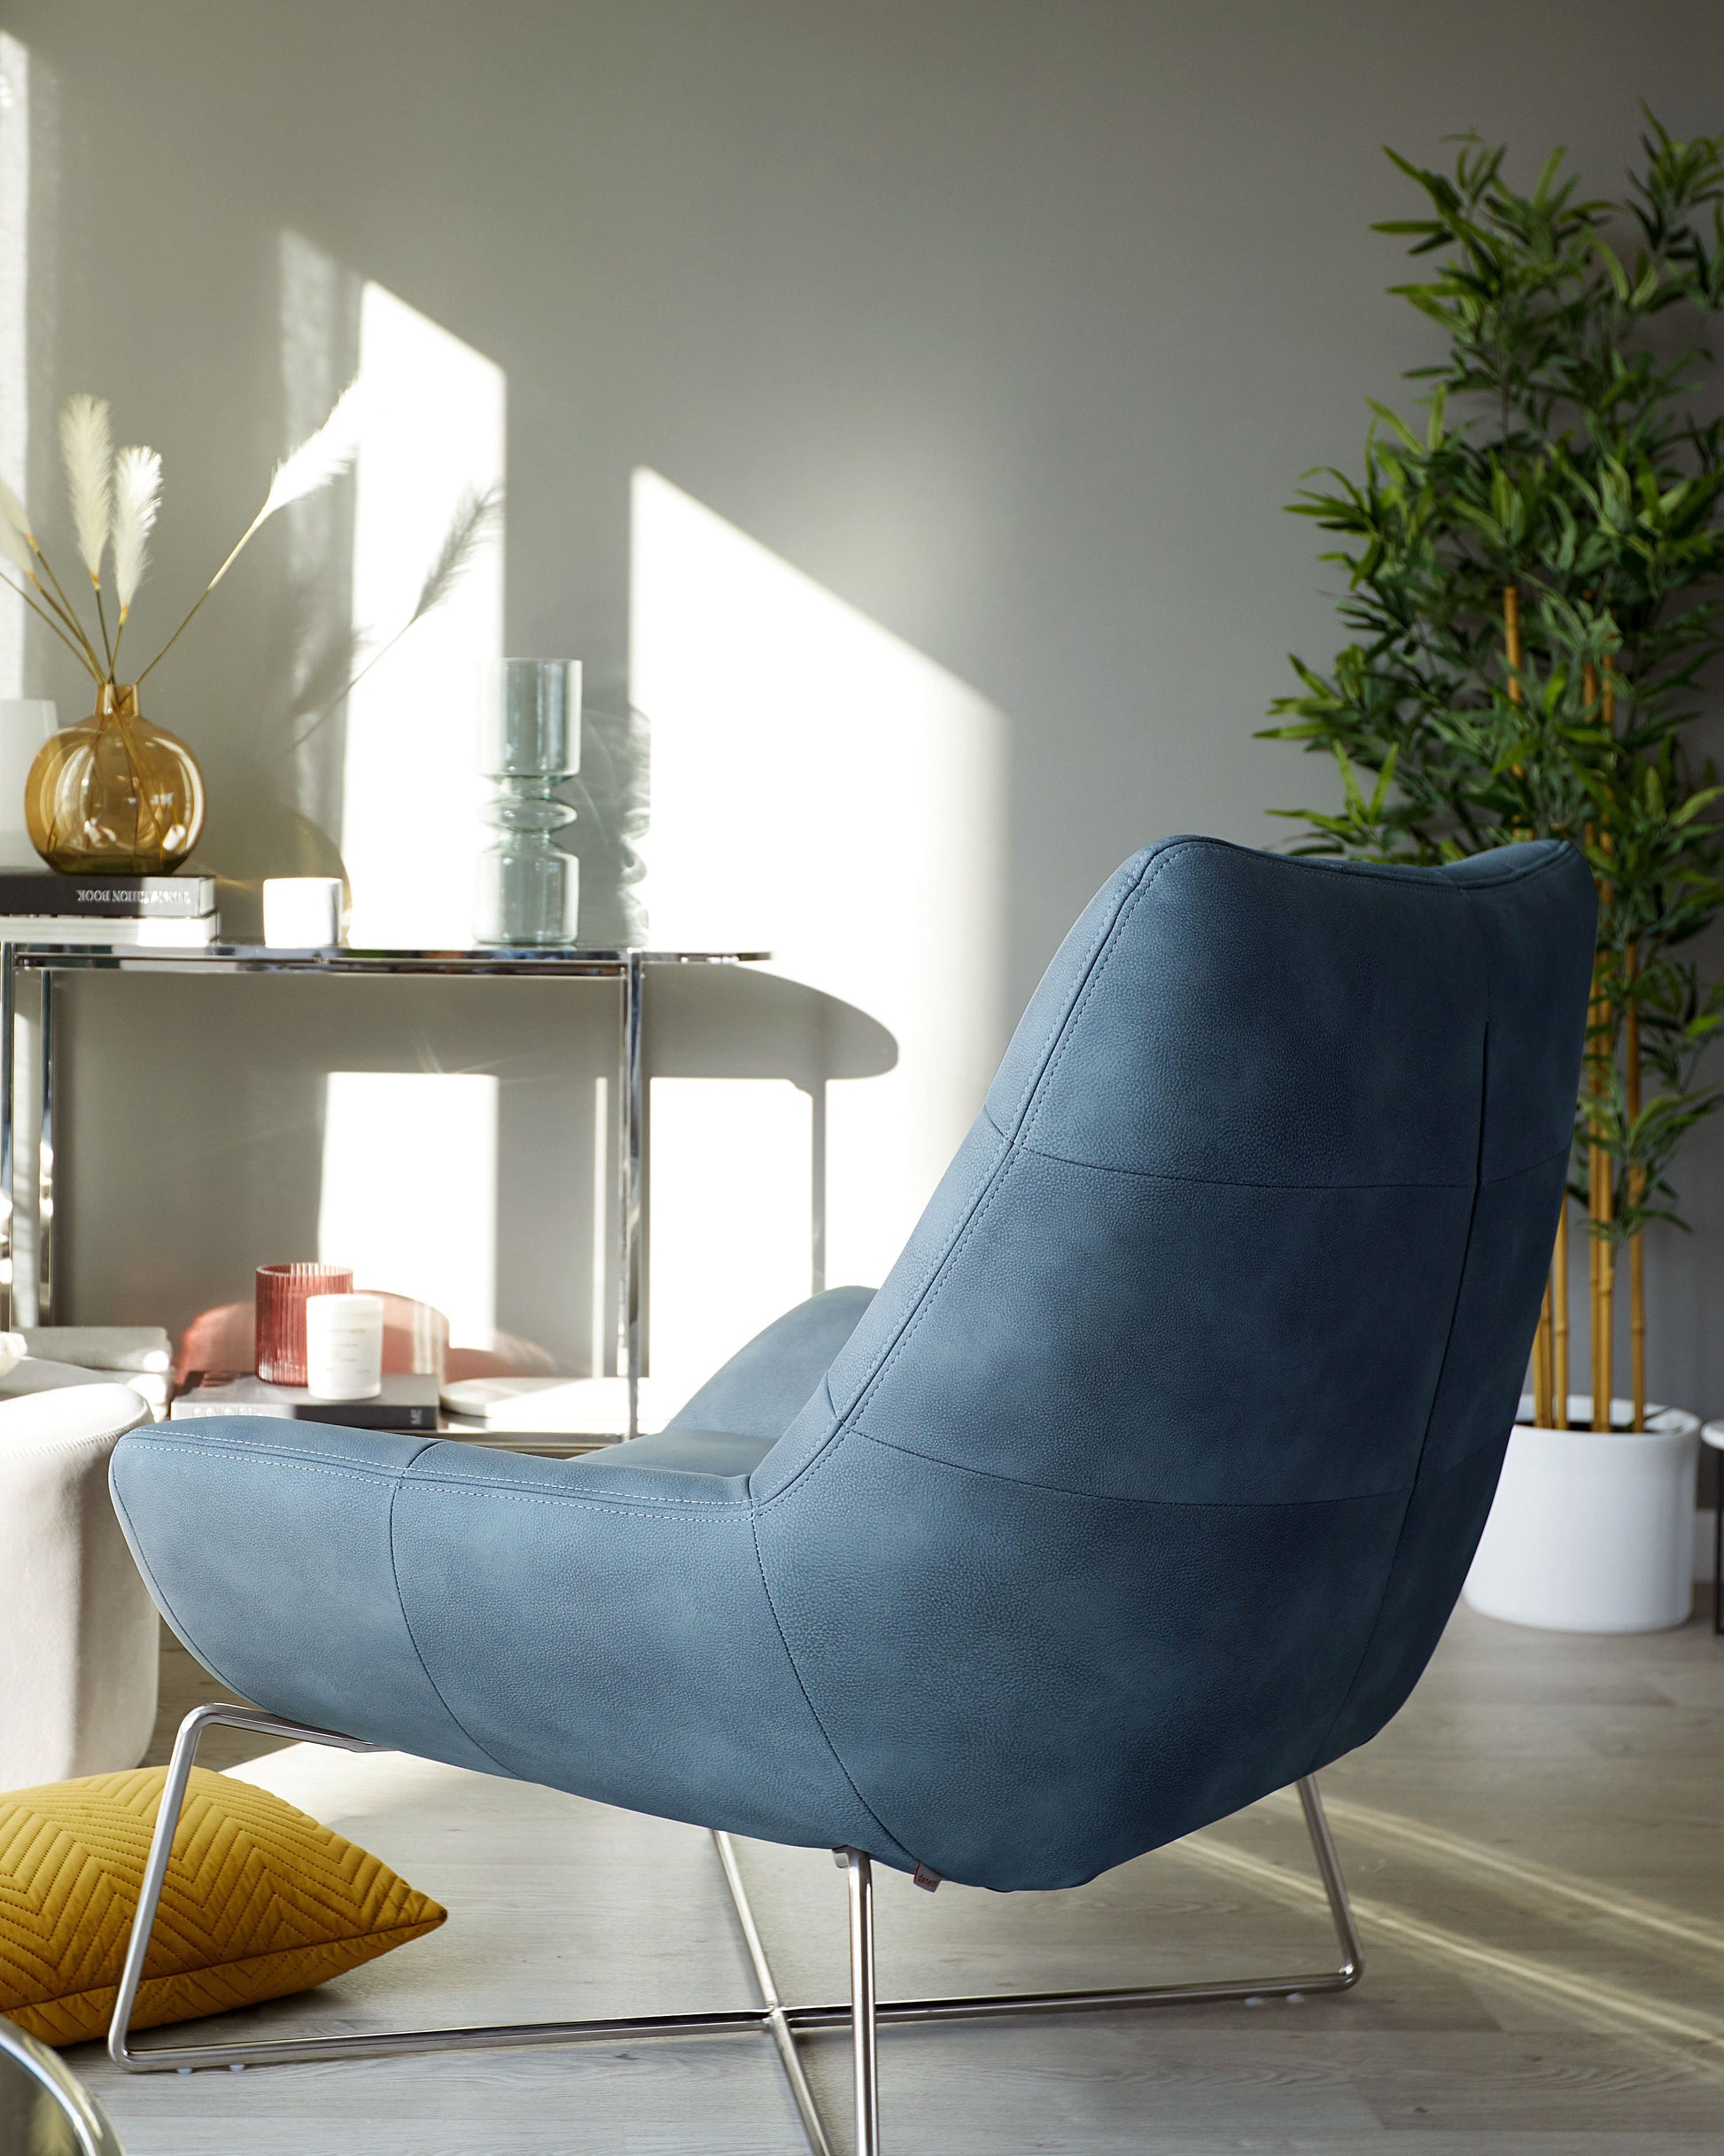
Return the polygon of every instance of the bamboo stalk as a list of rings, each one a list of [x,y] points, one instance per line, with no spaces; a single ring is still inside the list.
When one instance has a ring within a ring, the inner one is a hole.
[[[1558,1407],[1556,1397],[1557,1365],[1555,1319],[1557,1270],[1554,1260],[1542,1296],[1534,1345],[1533,1370],[1534,1424],[1541,1428],[1555,1428]],[[1505,583],[1502,589],[1507,697],[1517,706],[1523,701],[1518,673],[1521,661],[1518,590],[1513,583]],[[1514,766],[1516,776],[1522,775],[1522,766]]]
[[[1591,1342],[1593,1429],[1610,1431],[1613,1397],[1614,1250],[1607,1232],[1613,1217],[1614,1186],[1610,1151],[1595,1135],[1588,1147],[1588,1207],[1590,1235]],[[1602,1103],[1608,1095],[1612,1061],[1610,1000],[1603,986],[1603,960],[1595,962],[1592,1004],[1589,1010],[1587,1081],[1589,1096]],[[1613,894],[1610,882],[1603,882],[1599,892],[1601,915],[1607,915]],[[1603,852],[1611,851],[1608,831],[1600,840]],[[1613,702],[1606,672],[1604,692],[1607,705]]]
[[[1646,1409],[1644,1255],[1641,1229],[1635,1226],[1628,1240],[1631,1368],[1635,1430],[1643,1430]],[[1640,1114],[1642,1094],[1642,1059],[1638,1008],[1632,993],[1639,961],[1637,942],[1630,942],[1625,957],[1629,993],[1625,1014],[1625,1101],[1630,1129]],[[1631,1160],[1627,1179],[1629,1204],[1637,1207],[1643,1191],[1643,1175],[1638,1160]]]
[[[1570,1383],[1570,1327],[1568,1197],[1565,1188],[1557,1225],[1552,1273],[1552,1350],[1555,1420],[1549,1427],[1565,1430],[1569,1426],[1568,1404]]]
[[[1510,701],[1518,704],[1523,701],[1518,674],[1522,658],[1519,618],[1519,598],[1518,589],[1513,584],[1505,584],[1503,588],[1505,656],[1508,672],[1507,694]]]
[[[1613,1387],[1614,1252],[1605,1233],[1613,1218],[1613,1186],[1609,1155],[1604,1145],[1595,1144],[1589,1148],[1589,1211],[1593,1232],[1591,1241],[1593,1429],[1609,1431]]]
[[[1598,1384],[1595,1384],[1594,1429],[1609,1430],[1613,1403],[1614,1346],[1613,1337],[1615,1256],[1614,1245],[1605,1237],[1599,1237],[1600,1319],[1602,1353],[1596,1350],[1596,1368],[1602,1373],[1604,1403],[1601,1420]],[[1600,1147],[1597,1187],[1600,1226],[1608,1227],[1613,1217],[1614,1177],[1608,1152]],[[1600,719],[1607,734],[1614,731],[1616,693],[1613,665],[1607,653],[1600,668]],[[1597,1089],[1601,1096],[1607,1091],[1613,1061],[1607,1029],[1596,1067]],[[1608,909],[1613,894],[1608,882],[1601,888],[1601,906]],[[1610,1014],[1607,1000],[1600,1011],[1605,1028],[1609,1028]],[[1609,832],[1604,833],[1603,848],[1607,853],[1611,850]]]
[[[1548,1276],[1535,1335],[1534,1358],[1534,1421],[1536,1428],[1548,1429],[1554,1427],[1554,1365],[1552,1319],[1552,1282]]]

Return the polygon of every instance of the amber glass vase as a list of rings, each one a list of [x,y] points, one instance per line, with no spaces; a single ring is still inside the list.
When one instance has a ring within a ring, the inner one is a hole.
[[[173,870],[193,851],[205,815],[205,787],[200,769],[187,745],[139,714],[136,686],[104,683],[92,718],[51,736],[36,756],[26,782],[25,816],[30,838],[39,854],[56,869],[69,874],[155,874]]]

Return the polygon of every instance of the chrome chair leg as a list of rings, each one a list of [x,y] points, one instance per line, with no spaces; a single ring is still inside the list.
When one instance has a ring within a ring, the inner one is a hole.
[[[454,2050],[513,2049],[583,2041],[763,2031],[770,2020],[765,2009],[523,2024],[476,2026],[263,2042],[135,2045],[130,2023],[159,1911],[173,1842],[198,1741],[208,1728],[221,1724],[363,1754],[382,1748],[336,1733],[288,1722],[252,1708],[223,1702],[193,1710],[181,1725],[167,1772],[110,2026],[108,2049],[115,2066],[132,2073],[261,2065]]]
[[[764,2016],[800,2115],[813,2156],[835,2156],[825,2127],[796,2049],[794,2035],[743,1882],[730,1835],[718,1831],[712,1836],[762,2001]],[[843,1853],[834,1852],[843,1868]]]
[[[878,2000],[874,2012],[878,2025],[1091,2010],[1127,2010],[1143,2007],[1298,1997],[1347,1991],[1358,1983],[1364,1971],[1363,1952],[1315,1778],[1306,1777],[1296,1786],[1341,1958],[1338,1966],[1317,1972],[1184,1984]],[[850,2021],[850,2006],[835,2003],[788,2008],[786,2015],[793,2030],[840,2027]]]
[[[868,1856],[850,1847],[843,1852],[848,1874],[851,2027],[854,2087],[856,2156],[880,2156],[879,2105],[872,1866]]]
[[[110,2056],[124,2072],[144,2073],[466,2050],[526,2048],[580,2042],[754,2033],[772,2038],[814,2156],[834,2156],[834,2148],[796,2053],[798,2034],[849,2027],[855,2069],[856,2156],[880,2156],[877,2029],[882,2024],[1283,1997],[1347,1991],[1363,1975],[1363,1954],[1316,1783],[1308,1776],[1296,1786],[1341,1956],[1340,1966],[1314,1973],[1107,1989],[1011,1993],[881,2001],[876,1995],[871,1860],[853,1848],[834,1852],[847,1878],[850,1921],[850,1998],[846,2004],[787,2005],[781,2001],[729,1835],[712,1835],[763,2003],[757,2007],[703,2012],[437,2028],[265,2042],[135,2044],[130,2026],[166,1881],[172,1845],[199,1740],[210,1726],[225,1725],[362,1754],[382,1748],[236,1704],[221,1703],[193,1709],[181,1726],[168,1768],[108,2034]]]

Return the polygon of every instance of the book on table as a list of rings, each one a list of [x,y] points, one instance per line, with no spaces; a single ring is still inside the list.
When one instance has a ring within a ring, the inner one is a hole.
[[[219,1415],[266,1416],[398,1432],[436,1431],[439,1420],[439,1381],[434,1374],[392,1374],[383,1376],[380,1394],[366,1399],[343,1401],[317,1398],[306,1388],[272,1383],[248,1373],[190,1373],[185,1389],[172,1401],[170,1420],[189,1420]]]
[[[219,940],[220,915],[123,917],[74,915],[22,915],[0,912],[0,943],[77,946],[108,946],[151,950],[205,948]]]
[[[59,917],[127,921],[202,918],[215,912],[215,879],[205,875],[89,876],[12,867],[0,868],[0,916]]]

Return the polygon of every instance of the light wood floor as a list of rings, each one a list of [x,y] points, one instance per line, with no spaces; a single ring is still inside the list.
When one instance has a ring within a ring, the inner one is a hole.
[[[963,2156],[999,2150],[1142,2156],[1405,2149],[1414,2156],[1715,2156],[1724,2145],[1724,1646],[1699,1620],[1677,1633],[1607,1641],[1521,1631],[1461,1613],[1410,1706],[1385,1734],[1323,1778],[1369,1965],[1353,1995],[1298,2003],[896,2030],[881,2038],[887,2156]],[[246,2020],[291,2029],[663,2011],[753,2000],[716,1863],[705,1836],[521,1786],[391,1756],[360,1760],[297,1746],[260,1759],[248,1771],[373,1849],[452,1910],[442,1931],[320,1992]],[[108,2108],[133,2156],[485,2156],[531,2151],[577,2156],[796,2156],[805,2144],[766,2043],[745,2038],[126,2079],[92,2046],[66,2054]],[[1293,1807],[1281,1800],[1070,1895],[996,1897],[950,1887],[929,1897],[884,1874],[880,1895],[881,1979],[887,1991],[1117,1983],[1309,1967],[1329,1947]],[[745,1869],[788,1996],[844,1996],[843,1884],[825,1855],[741,1845]],[[812,2081],[835,2121],[848,2119],[844,2039],[820,2035],[806,2046]],[[187,1656],[168,1650],[158,1753],[186,1705],[214,1692]],[[237,1764],[249,1747],[225,1732],[209,1763]]]

